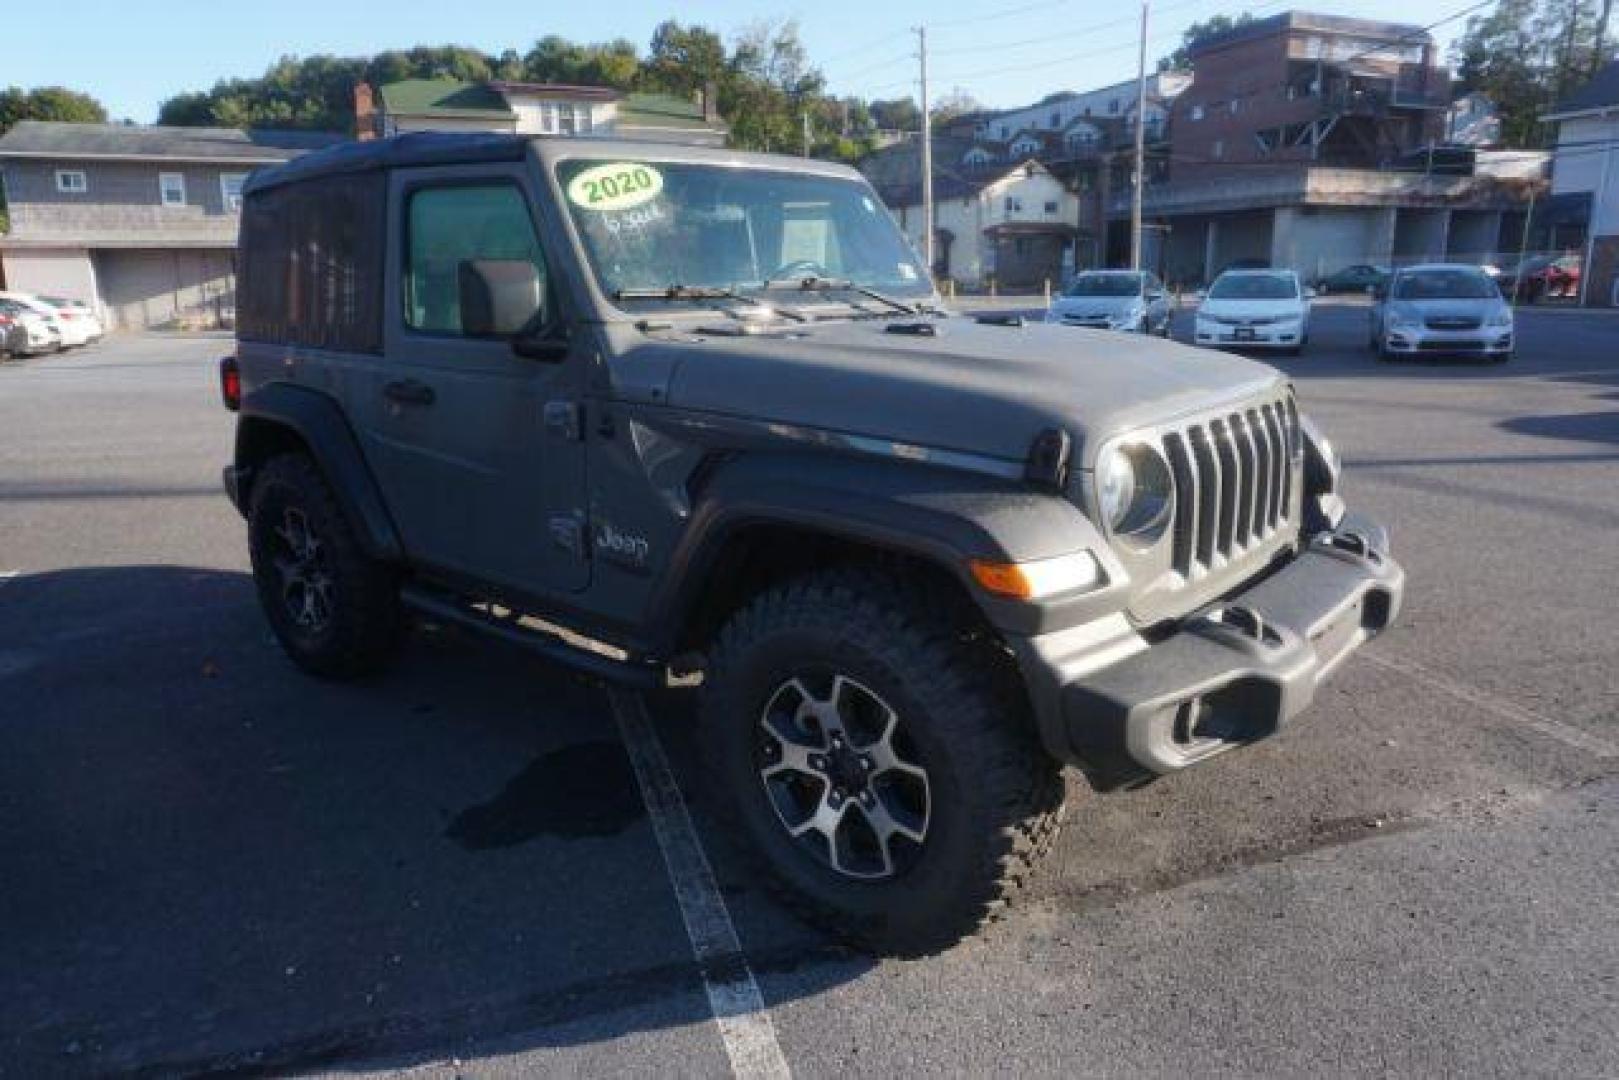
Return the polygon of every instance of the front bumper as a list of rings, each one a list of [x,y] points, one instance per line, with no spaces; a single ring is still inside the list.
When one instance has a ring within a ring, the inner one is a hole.
[[[1432,354],[1473,355],[1499,355],[1512,353],[1514,343],[1513,326],[1505,327],[1482,325],[1476,329],[1452,330],[1405,326],[1388,329],[1383,340],[1388,352],[1404,355]]]
[[[1405,573],[1387,553],[1387,533],[1373,522],[1350,518],[1334,532],[1317,536],[1283,568],[1183,622],[1174,633],[1150,642],[1120,617],[1014,643],[1035,707],[1047,748],[1060,759],[1080,766],[1099,787],[1115,787],[1173,772],[1275,733],[1309,705],[1317,688],[1355,648],[1390,624],[1399,612]]]
[[[1250,326],[1237,326],[1199,321],[1194,324],[1194,339],[1196,344],[1240,349],[1257,348],[1296,348],[1302,344],[1306,333],[1303,322],[1291,322]]]

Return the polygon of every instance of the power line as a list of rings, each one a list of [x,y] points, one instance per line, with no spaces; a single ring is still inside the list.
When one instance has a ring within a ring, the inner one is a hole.
[[[1132,15],[1054,34],[1047,34],[1015,41],[982,43],[947,49],[931,49],[933,56],[956,55],[970,52],[977,53],[1017,48],[1073,38],[1089,36],[1097,31],[1135,24],[1137,17]],[[1157,11],[1159,15],[1184,8],[1207,3],[1211,0],[1180,0],[1175,3],[1160,5]]]

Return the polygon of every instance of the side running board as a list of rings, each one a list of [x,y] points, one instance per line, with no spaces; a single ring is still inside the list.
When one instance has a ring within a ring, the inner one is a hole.
[[[431,619],[460,626],[495,638],[549,660],[614,683],[640,689],[655,689],[665,684],[663,669],[635,661],[622,651],[573,633],[565,628],[488,603],[475,603],[449,593],[411,582],[401,588],[401,600],[406,606]]]

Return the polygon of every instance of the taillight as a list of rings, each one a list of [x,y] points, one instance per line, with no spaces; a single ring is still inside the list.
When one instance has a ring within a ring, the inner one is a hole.
[[[233,356],[227,356],[220,361],[220,388],[224,407],[234,412],[240,408],[241,393],[240,373],[237,359]]]

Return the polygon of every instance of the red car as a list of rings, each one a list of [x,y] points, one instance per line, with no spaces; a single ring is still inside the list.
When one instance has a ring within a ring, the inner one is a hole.
[[[1498,278],[1498,283],[1504,295],[1517,300],[1532,303],[1541,298],[1571,298],[1579,295],[1581,275],[1581,259],[1578,255],[1553,256],[1541,255],[1528,257],[1516,268],[1504,270]]]

